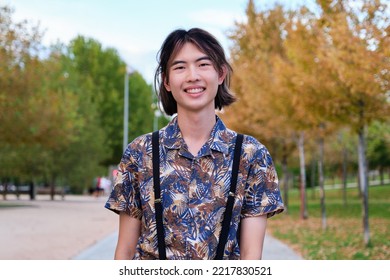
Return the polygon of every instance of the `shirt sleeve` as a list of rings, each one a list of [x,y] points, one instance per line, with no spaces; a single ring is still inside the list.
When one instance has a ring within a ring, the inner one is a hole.
[[[261,145],[254,154],[255,156],[248,175],[248,178],[241,216],[242,218],[259,216],[266,214],[268,218],[269,218],[278,213],[282,212],[284,208],[279,187],[277,174],[271,157],[266,147],[260,144]]]
[[[132,149],[130,144],[123,155],[120,163],[118,167],[118,172],[115,181],[113,189],[104,207],[118,214],[121,212],[125,212],[132,217],[139,219],[141,219],[142,215],[141,202],[139,189],[139,185],[137,181],[136,173],[138,172],[138,167],[135,158],[132,154]]]

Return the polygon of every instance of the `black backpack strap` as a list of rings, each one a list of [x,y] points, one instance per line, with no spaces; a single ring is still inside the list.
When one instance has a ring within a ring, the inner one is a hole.
[[[152,135],[152,144],[153,176],[154,188],[155,204],[155,208],[156,224],[157,232],[158,244],[159,260],[165,260],[166,258],[165,241],[165,237],[163,223],[163,210],[161,198],[160,183],[159,148],[159,131],[154,131]]]
[[[236,142],[235,147],[233,161],[231,184],[224,216],[218,245],[215,260],[223,260],[224,251],[228,236],[231,221],[232,217],[232,213],[234,202],[235,197],[239,166],[240,162],[241,154],[241,150],[243,139],[243,134],[237,134]]]

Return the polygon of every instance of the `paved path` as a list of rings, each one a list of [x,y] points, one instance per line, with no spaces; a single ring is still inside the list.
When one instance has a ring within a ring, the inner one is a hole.
[[[50,200],[48,195],[45,196],[39,195],[35,201],[30,201],[27,196],[21,196],[21,200],[16,200],[16,197],[12,195],[7,195],[7,202],[0,198],[0,260],[62,260],[71,259],[87,248],[95,244],[117,229],[118,221],[114,214],[104,208],[105,197],[78,196],[69,195],[63,200],[58,196],[54,202]]]
[[[18,200],[10,194],[6,202],[0,196],[0,260],[65,260],[69,259],[82,260],[109,260],[113,258],[117,236],[118,219],[116,215],[104,208],[106,197],[77,196],[69,195],[62,201],[59,196],[55,201],[50,201],[48,196],[37,196],[36,201],[30,201],[27,196],[23,196]],[[302,259],[286,245],[270,236],[266,236],[263,255],[263,259],[277,260]]]

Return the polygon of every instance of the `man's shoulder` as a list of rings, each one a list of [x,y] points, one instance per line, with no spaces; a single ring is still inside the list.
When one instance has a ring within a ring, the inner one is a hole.
[[[140,135],[135,138],[134,139],[130,144],[131,145],[144,145],[151,141],[151,138],[152,132],[151,132],[144,134]]]
[[[258,140],[258,139],[253,136],[252,135],[243,133],[237,132],[228,128],[226,128],[226,134],[228,134],[232,140],[235,140],[238,134],[242,134],[243,136],[243,145],[250,147],[257,148],[261,148],[265,146]]]
[[[243,141],[242,145],[245,152],[245,154],[252,156],[255,158],[263,155],[268,153],[268,151],[265,145],[261,143],[258,139],[251,135],[247,134],[242,134],[243,136]],[[237,134],[239,133],[234,132]]]
[[[151,140],[152,132],[148,132],[150,133],[143,134],[137,137],[129,143],[125,152],[125,153],[136,154],[146,154],[150,148],[148,147],[151,147]]]

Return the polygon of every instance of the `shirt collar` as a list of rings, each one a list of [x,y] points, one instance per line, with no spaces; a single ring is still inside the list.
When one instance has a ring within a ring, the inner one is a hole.
[[[228,155],[229,149],[229,145],[230,139],[226,136],[228,135],[226,126],[220,118],[216,115],[216,123],[205,146],[203,146],[201,153],[204,155],[212,153],[209,151],[211,150],[217,151]],[[169,123],[165,128],[163,133],[163,137],[162,141],[164,146],[169,149],[181,149],[184,145],[184,140],[181,133],[180,129],[178,125],[177,117],[176,115]]]

